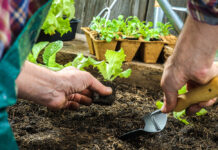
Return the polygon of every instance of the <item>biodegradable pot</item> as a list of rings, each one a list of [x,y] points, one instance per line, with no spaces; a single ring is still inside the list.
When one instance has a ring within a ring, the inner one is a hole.
[[[173,53],[174,49],[171,47],[167,45],[165,45],[163,51],[163,57],[164,63]]]
[[[90,53],[91,54],[95,55],[95,53],[93,41],[90,35],[91,33],[91,29],[88,27],[82,27],[81,30],[83,30],[85,34],[87,42],[89,47],[89,51]]]
[[[76,29],[77,31],[77,26],[80,21],[81,20],[73,19],[70,21],[70,25],[72,30],[70,33],[70,31],[62,36],[61,37],[60,33],[57,32],[53,35],[45,34],[43,30],[40,33],[38,40],[38,42],[43,41],[47,41],[51,42],[59,40],[64,41],[69,41],[75,39]]]
[[[161,38],[165,43],[166,45],[174,49],[177,41],[177,37],[173,35],[169,35],[167,36],[162,36]]]
[[[97,60],[105,60],[105,54],[107,50],[116,50],[116,48],[118,41],[114,40],[110,41],[112,42],[108,42],[105,40],[98,40],[93,36],[95,35],[91,34],[91,37],[93,41],[94,47],[95,52]]]
[[[144,62],[147,63],[156,63],[161,52],[164,46],[164,42],[162,41],[144,41],[141,37],[140,40],[142,42],[142,46],[140,52],[141,50],[141,56]]]
[[[120,43],[120,48],[124,48],[123,49],[126,56],[125,61],[132,61],[132,60],[134,57],[140,46],[141,42],[139,40],[135,40],[135,37],[134,39],[128,38],[126,39],[119,39]]]

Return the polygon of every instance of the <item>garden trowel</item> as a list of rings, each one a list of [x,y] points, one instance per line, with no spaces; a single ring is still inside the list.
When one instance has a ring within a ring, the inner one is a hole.
[[[218,97],[218,76],[214,78],[211,81],[205,85],[203,85],[190,91],[185,94],[181,95],[178,96],[178,102],[176,107],[174,110],[175,112],[179,112],[187,108],[192,105],[200,102],[204,102],[214,98]],[[154,133],[162,131],[166,125],[167,121],[167,114],[162,113],[160,110],[156,110],[155,112],[149,113],[144,116],[144,121],[145,125],[144,128],[142,128],[135,130],[129,132],[122,135],[120,138],[124,140],[130,138],[137,136],[142,135],[146,133]]]

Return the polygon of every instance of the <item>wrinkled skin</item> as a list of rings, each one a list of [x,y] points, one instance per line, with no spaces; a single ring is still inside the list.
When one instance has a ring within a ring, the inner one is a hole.
[[[84,71],[81,71],[72,67],[68,67],[58,72],[51,71],[46,68],[38,66],[29,62],[25,62],[24,66],[21,72],[16,81],[18,88],[18,98],[20,98],[34,101],[34,102],[48,107],[52,109],[61,109],[65,108],[78,109],[81,104],[89,106],[92,102],[91,96],[93,91],[97,92],[101,95],[109,95],[112,93],[112,89],[103,85],[95,78],[89,73]]]
[[[199,22],[194,20],[189,16],[185,24],[184,28],[179,37],[176,45],[174,54],[169,58],[165,65],[164,71],[161,82],[161,86],[165,94],[164,99],[164,105],[162,108],[162,112],[167,113],[172,111],[176,107],[177,101],[177,95],[178,97],[177,91],[181,88],[186,84],[188,84],[188,89],[190,90],[198,85],[202,85],[207,83],[214,77],[218,75],[218,66],[214,62],[215,54],[218,49],[218,25],[214,26]],[[211,106],[216,102],[216,98],[207,102],[205,102],[193,105],[187,109],[187,114],[191,115],[198,111],[203,107]]]

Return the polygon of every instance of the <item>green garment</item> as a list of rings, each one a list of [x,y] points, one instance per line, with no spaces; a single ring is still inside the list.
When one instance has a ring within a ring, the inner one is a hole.
[[[6,109],[7,107],[12,105],[16,103],[16,88],[15,81],[20,72],[22,66],[27,56],[31,50],[39,34],[40,30],[41,27],[44,21],[52,2],[52,0],[50,0],[48,3],[43,6],[31,17],[22,31],[16,40],[4,56],[0,62],[0,150],[14,150],[18,149],[18,148],[8,121]]]

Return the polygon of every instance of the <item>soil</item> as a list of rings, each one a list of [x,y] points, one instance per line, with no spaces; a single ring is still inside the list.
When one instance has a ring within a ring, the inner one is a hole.
[[[103,82],[104,85],[112,88],[113,91],[111,95],[107,96],[103,96],[98,94],[99,93],[94,92],[92,98],[92,102],[96,104],[105,105],[112,105],[115,100],[116,96],[116,91],[115,86],[117,85],[113,84],[113,82],[108,81],[106,82],[107,81]]]
[[[218,109],[217,104],[208,109],[208,115],[197,117],[196,116],[187,118],[193,124],[189,125],[186,125],[173,118],[171,114],[168,117],[168,121],[166,127],[162,132],[153,134],[147,134],[124,141],[120,140],[119,136],[129,131],[144,127],[144,123],[142,119],[145,114],[155,110],[155,101],[160,100],[162,96],[162,91],[155,93],[150,90],[122,84],[116,86],[116,99],[111,106],[103,106],[94,104],[89,107],[83,105],[78,111],[66,110],[55,111],[49,110],[45,107],[37,105],[25,100],[18,100],[18,103],[14,106],[9,108],[9,120],[13,129],[16,140],[21,150],[33,150],[37,149],[44,150],[97,150],[126,150],[147,149],[156,150],[165,149],[169,150],[173,149],[177,150],[182,149],[218,149]]]

